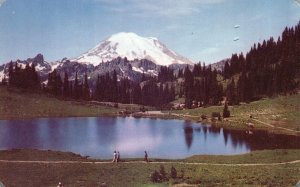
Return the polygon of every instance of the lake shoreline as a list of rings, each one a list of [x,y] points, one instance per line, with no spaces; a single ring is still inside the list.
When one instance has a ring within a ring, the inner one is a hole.
[[[200,120],[199,121],[200,117],[191,116],[177,115],[174,113],[164,112],[166,113],[161,112],[160,110],[161,114],[150,114],[138,112],[134,113],[131,115],[124,115],[117,113],[110,113],[98,115],[55,115],[33,116],[19,117],[13,116],[15,117],[0,118],[0,120],[6,121],[7,120],[29,120],[34,119],[57,118],[74,118],[97,117],[105,117],[109,118],[122,117],[147,118],[150,119],[173,120],[177,120],[190,121],[200,125],[207,125],[219,128],[221,128],[229,130],[234,130],[243,131],[246,133],[249,129],[250,128],[245,125],[238,124],[241,122],[234,122],[226,119],[221,121],[216,120],[212,120],[211,118],[204,120]],[[261,127],[255,129],[251,129],[254,133],[256,130],[265,131],[272,134],[273,134],[300,136],[300,132],[290,132],[283,130],[275,128],[277,127],[271,128],[267,126],[259,126]]]
[[[227,155],[219,154],[221,155],[198,154],[186,157],[182,159],[153,158],[149,158],[149,162],[185,162],[192,163],[190,162],[199,163],[204,162],[218,164],[247,164],[281,162],[288,162],[300,159],[300,149],[266,149],[264,150],[257,150],[239,154]],[[84,156],[80,154],[68,151],[61,151],[45,149],[19,148],[15,148],[11,149],[0,149],[0,161],[79,161],[86,162],[84,161],[97,162],[107,162],[112,160],[110,159],[92,158],[88,155]],[[143,161],[143,157],[127,157],[123,158],[121,162],[126,162]],[[273,157],[268,158],[260,156],[264,154],[272,154]],[[238,160],[244,157],[251,157],[251,160]]]
[[[0,86],[0,116],[0,120],[15,120],[43,118],[81,117],[118,117],[127,116],[122,112],[130,110],[131,115],[138,118],[167,119],[176,119],[197,122],[227,129],[237,129],[245,132],[249,130],[247,123],[252,123],[255,128],[251,130],[264,130],[274,134],[280,134],[300,136],[299,121],[300,114],[298,109],[300,106],[299,104],[300,94],[289,96],[284,96],[268,99],[264,99],[247,104],[236,106],[229,106],[232,116],[221,121],[213,120],[209,117],[214,112],[222,113],[223,106],[210,106],[210,107],[181,110],[163,111],[153,111],[154,109],[150,107],[145,107],[150,111],[140,112],[141,105],[118,104],[118,108],[101,105],[85,101],[72,101],[59,99],[42,94],[25,92],[21,94],[15,90],[10,90],[6,87]],[[286,115],[291,116],[291,121],[286,124]],[[207,116],[207,120],[201,120],[200,116],[203,114]],[[272,127],[273,122],[279,123],[279,128],[275,127]],[[285,127],[296,131],[288,131],[280,128]],[[272,126],[268,125],[255,121],[255,119],[261,120],[261,121]],[[249,114],[253,115],[252,119],[249,118]],[[268,118],[275,116],[274,120]],[[276,107],[275,111],[269,110]]]

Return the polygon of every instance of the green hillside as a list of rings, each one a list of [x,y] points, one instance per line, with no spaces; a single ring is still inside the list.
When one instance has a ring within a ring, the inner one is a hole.
[[[70,117],[93,116],[116,115],[119,109],[112,107],[101,106],[93,104],[89,104],[88,102],[68,101],[60,100],[56,98],[48,96],[43,93],[31,93],[16,89],[11,90],[4,86],[0,86],[0,119],[29,118],[57,117]]]

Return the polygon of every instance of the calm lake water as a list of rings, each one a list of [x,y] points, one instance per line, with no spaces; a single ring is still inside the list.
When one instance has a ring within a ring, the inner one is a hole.
[[[88,117],[84,118],[60,118],[16,120],[0,120],[0,149],[25,148],[46,149],[64,151],[69,151],[83,155],[88,155],[94,158],[111,158],[114,150],[120,151],[122,157],[143,157],[144,150],[147,150],[150,157],[163,158],[182,158],[196,154],[227,154],[225,155],[245,153],[253,150],[283,148],[300,148],[299,141],[300,137],[281,135],[276,135],[261,131],[254,131],[254,135],[247,135],[245,132],[222,129],[179,120],[166,120],[128,117],[124,118],[120,117],[113,118],[99,117]]]

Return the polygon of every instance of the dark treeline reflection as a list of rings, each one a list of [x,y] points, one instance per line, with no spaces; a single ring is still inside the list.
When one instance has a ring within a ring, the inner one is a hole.
[[[191,146],[193,141],[193,127],[189,126],[185,126],[184,128],[184,132],[186,143],[188,149],[190,149]]]
[[[222,135],[224,137],[224,141],[225,147],[229,143],[235,148],[239,147],[244,145],[252,151],[256,150],[269,149],[300,149],[300,136],[285,135],[275,134],[264,131],[259,130],[255,131],[250,135],[244,131],[236,130],[230,130],[212,126],[198,126],[185,125],[184,129],[184,133],[187,147],[190,148],[193,142],[193,141],[197,141],[197,137],[193,136],[193,132],[199,133],[201,138],[203,135],[206,142],[208,136],[218,136]]]
[[[249,135],[244,132],[239,131],[235,130],[228,130],[224,129],[223,131],[224,135],[224,139],[226,143],[227,140],[229,135],[230,136],[233,146],[237,146],[240,144],[244,144],[248,147],[249,147],[251,151],[255,150],[270,149],[299,149],[300,147],[300,136],[284,135],[269,133],[265,131],[259,131],[261,130],[254,131],[252,135]]]

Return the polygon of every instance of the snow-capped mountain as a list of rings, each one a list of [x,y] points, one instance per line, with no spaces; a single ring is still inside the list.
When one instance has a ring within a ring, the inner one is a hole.
[[[139,60],[146,59],[153,62],[158,65],[164,66],[168,66],[172,64],[193,64],[192,61],[184,57],[169,49],[162,43],[156,38],[152,37],[145,38],[137,35],[137,34],[129,32],[130,33],[122,32],[113,35],[107,39],[103,41],[85,53],[76,58],[69,60],[85,64],[91,64],[96,66],[103,62],[112,61],[118,57],[125,58],[130,61],[137,59]]]
[[[41,82],[46,83],[47,79],[49,73],[55,70],[63,77],[65,72],[68,74],[70,80],[74,80],[77,73],[79,79],[82,79],[85,74],[87,74],[91,82],[95,82],[98,75],[102,75],[116,71],[119,79],[123,77],[127,77],[131,80],[140,80],[143,74],[150,76],[157,76],[161,66],[170,66],[176,73],[180,69],[184,68],[188,65],[192,66],[193,62],[169,49],[157,39],[152,37],[148,38],[141,37],[134,33],[126,33],[122,32],[122,33],[115,34],[100,43],[95,47],[87,52],[76,58],[71,59],[69,58],[64,58],[61,60],[49,63],[45,61],[43,55],[39,54],[36,57],[25,60],[19,60],[13,61],[13,64],[17,64],[24,69],[27,63],[31,64],[34,63],[37,71],[38,71],[41,77]],[[8,78],[8,71],[9,63],[0,66],[0,82],[4,76]]]

